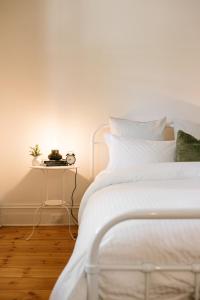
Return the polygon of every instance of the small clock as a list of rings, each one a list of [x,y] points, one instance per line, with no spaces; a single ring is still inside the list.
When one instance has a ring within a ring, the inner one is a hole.
[[[76,160],[75,154],[73,153],[67,153],[66,155],[66,159],[67,165],[71,165],[75,164]]]

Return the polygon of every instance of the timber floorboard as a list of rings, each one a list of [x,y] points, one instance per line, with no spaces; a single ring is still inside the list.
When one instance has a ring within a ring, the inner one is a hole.
[[[67,226],[41,226],[36,229],[32,239],[27,242],[25,239],[31,231],[31,227],[0,227],[0,300],[48,300],[52,289],[58,277],[68,261],[72,253],[75,243],[70,237]],[[73,233],[77,233],[77,227],[73,226],[72,231]]]

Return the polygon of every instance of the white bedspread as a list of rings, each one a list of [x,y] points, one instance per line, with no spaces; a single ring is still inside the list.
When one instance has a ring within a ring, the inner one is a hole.
[[[51,300],[87,300],[86,277],[84,271],[88,250],[97,230],[112,218],[127,212],[143,209],[155,210],[164,209],[200,209],[200,163],[162,163],[125,170],[121,170],[120,174],[105,172],[98,175],[94,183],[89,187],[82,200],[79,216],[80,229],[72,257],[59,278],[50,297]],[[183,220],[175,221],[159,220],[139,221],[128,221],[117,226],[108,233],[102,242],[100,254],[100,261],[104,263],[139,263],[143,262],[164,263],[185,263],[200,262],[200,220]],[[113,272],[109,273],[102,273],[99,280],[100,284],[100,299],[115,300],[144,299],[144,276],[140,273],[132,273]],[[151,299],[176,300],[185,300],[193,299],[193,275],[189,273],[156,273],[152,276],[151,285]]]

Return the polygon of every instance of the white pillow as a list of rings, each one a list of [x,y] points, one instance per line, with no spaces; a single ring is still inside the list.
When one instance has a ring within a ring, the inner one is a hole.
[[[105,138],[109,151],[109,161],[107,169],[112,170],[120,169],[143,164],[165,162],[175,162],[175,147],[176,149],[175,141],[161,141],[141,140],[137,140],[133,138],[129,137],[119,137],[111,134],[107,134]]]
[[[184,120],[180,120],[176,119],[172,122],[174,123],[174,127],[175,137],[177,137],[177,134],[179,130],[181,130],[194,136],[195,138],[200,139],[200,124],[195,123],[190,121]]]
[[[166,125],[166,121],[167,121],[166,117],[163,118],[159,120],[157,120],[146,122],[142,122],[123,119],[111,117],[109,120],[110,127],[112,135],[113,134],[119,136],[124,136],[133,137],[136,139],[160,140],[164,140],[164,132]]]

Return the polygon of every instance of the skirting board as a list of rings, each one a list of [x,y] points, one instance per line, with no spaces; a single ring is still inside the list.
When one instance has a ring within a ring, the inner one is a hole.
[[[36,210],[36,208],[13,208],[9,207],[11,208],[1,208],[0,221],[0,226],[32,226],[33,224],[37,224],[39,216],[39,214],[36,215],[35,220],[34,219],[34,214]],[[48,226],[57,225],[68,225],[69,221],[69,219],[66,213],[65,209],[57,209],[52,208],[50,209],[46,208],[41,210],[41,220],[40,225]],[[76,217],[77,215],[77,211],[75,209],[74,213]]]

